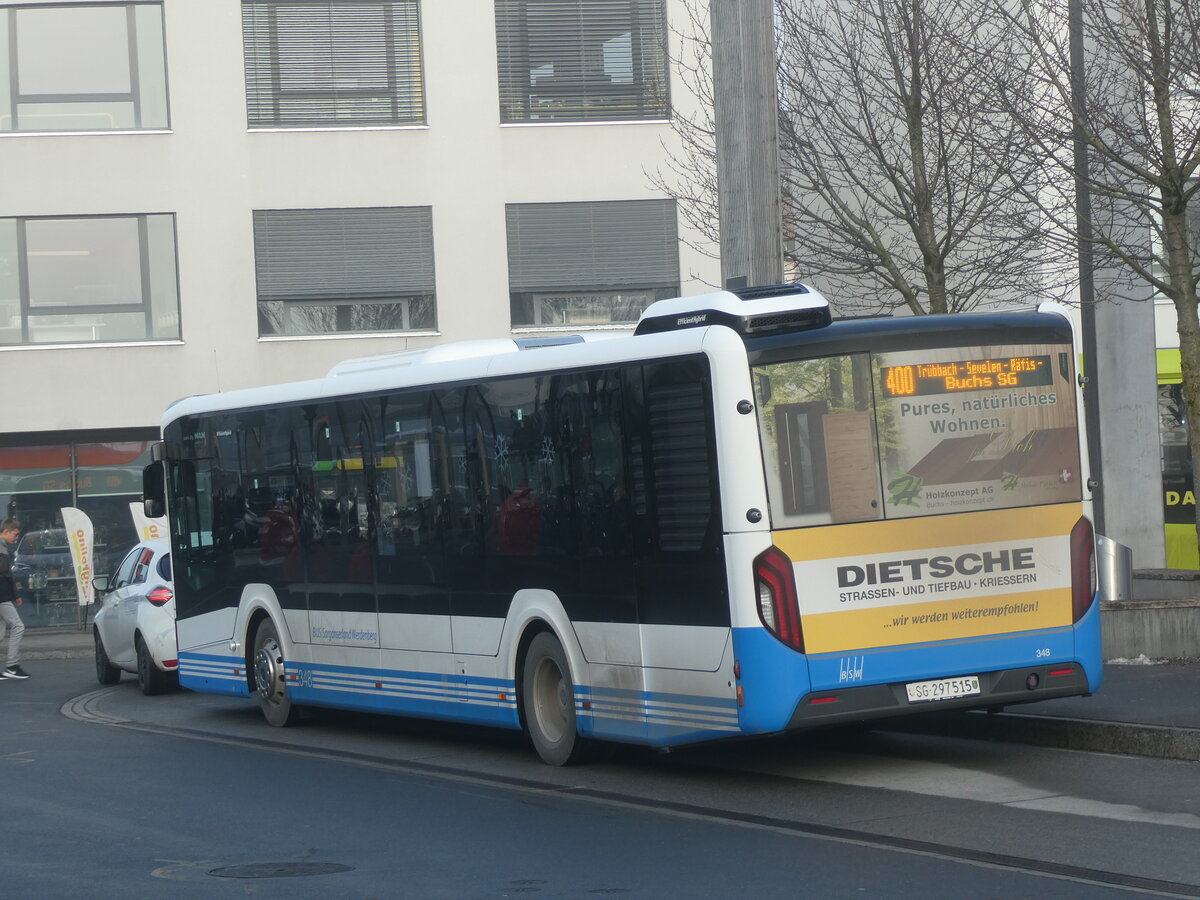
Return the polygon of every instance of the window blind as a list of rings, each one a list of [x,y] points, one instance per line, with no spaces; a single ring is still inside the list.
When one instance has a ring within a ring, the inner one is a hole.
[[[551,120],[609,120],[663,118],[668,115],[668,68],[665,0],[496,0],[496,17],[502,121]]]
[[[676,287],[679,282],[678,238],[675,202],[671,200],[513,204],[506,207],[510,288],[511,292]]]
[[[422,123],[425,118],[418,1],[410,0],[383,1],[356,0],[243,0],[242,8],[248,117],[250,126],[358,125]]]
[[[254,211],[254,236],[259,300],[378,299],[434,294],[434,268],[431,209],[427,207]]]

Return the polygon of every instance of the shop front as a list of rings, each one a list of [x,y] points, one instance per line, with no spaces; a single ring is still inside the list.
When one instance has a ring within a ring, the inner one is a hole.
[[[14,549],[14,571],[19,595],[25,600],[20,612],[26,627],[87,627],[95,608],[80,606],[72,560],[61,510],[65,507],[79,508],[93,523],[93,573],[108,574],[138,539],[129,503],[142,501],[141,469],[150,463],[150,448],[155,438],[153,430],[141,430],[133,434],[90,436],[92,440],[43,440],[14,443],[19,436],[9,436],[5,446],[0,446],[0,516],[21,522],[22,534]]]

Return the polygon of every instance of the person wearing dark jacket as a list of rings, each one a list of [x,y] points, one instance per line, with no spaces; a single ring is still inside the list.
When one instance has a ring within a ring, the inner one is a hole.
[[[13,549],[21,530],[20,523],[13,519],[5,519],[0,525],[0,624],[0,628],[7,628],[8,640],[6,666],[0,674],[5,679],[21,680],[30,677],[19,665],[19,647],[25,628],[16,608],[24,602],[17,594],[15,582],[12,573]]]

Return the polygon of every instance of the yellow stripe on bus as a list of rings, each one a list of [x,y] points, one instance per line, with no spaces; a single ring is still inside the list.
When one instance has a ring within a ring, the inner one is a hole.
[[[882,554],[1055,536],[1068,535],[1083,514],[1082,503],[1068,503],[1059,505],[966,513],[776,531],[773,535],[774,543],[794,561],[848,557],[869,548],[870,554]]]
[[[967,638],[979,636],[1071,625],[1071,593],[1069,588],[1055,589],[901,605],[869,609],[858,609],[804,616],[802,623],[806,653],[823,653]]]

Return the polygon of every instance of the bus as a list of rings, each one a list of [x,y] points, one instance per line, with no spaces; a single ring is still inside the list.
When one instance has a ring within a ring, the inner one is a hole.
[[[344,362],[322,379],[187,398],[169,407],[145,487],[148,513],[167,514],[174,561],[180,683],[190,690],[257,699],[271,725],[291,725],[305,707],[330,707],[523,729],[545,763],[564,765],[611,741],[661,748],[956,708],[987,708],[1094,692],[1102,675],[1099,614],[1075,335],[1061,307],[971,315],[832,319],[828,301],[802,284],[716,292],[652,303],[631,333],[465,342]]]

